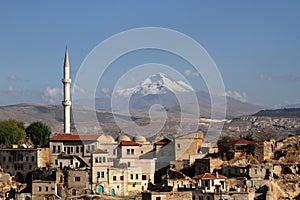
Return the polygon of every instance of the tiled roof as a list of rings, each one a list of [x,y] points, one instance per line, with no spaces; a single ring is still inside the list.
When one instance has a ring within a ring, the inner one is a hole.
[[[55,135],[50,138],[50,141],[94,141],[98,139],[101,135],[99,134],[70,134],[62,133],[64,134],[59,134]]]
[[[222,175],[215,175],[211,173],[204,173],[206,174],[197,175],[192,178],[199,180],[200,179],[226,179],[228,178]]]
[[[258,143],[258,141],[254,141],[243,139],[238,139],[240,140],[230,141],[232,142],[228,142],[225,144],[234,145],[241,145],[254,144]]]
[[[109,153],[107,151],[100,149],[96,149],[96,150],[92,152],[95,154],[104,154]]]
[[[133,141],[121,141],[120,144],[122,146],[139,146],[140,144]]]
[[[165,145],[171,142],[172,141],[166,138],[163,139],[154,143],[157,145]]]

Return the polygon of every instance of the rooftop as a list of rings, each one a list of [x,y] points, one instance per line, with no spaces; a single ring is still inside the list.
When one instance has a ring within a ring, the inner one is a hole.
[[[193,179],[198,179],[196,180],[203,179],[226,179],[228,178],[222,175],[215,174],[217,175],[215,175],[211,173],[205,173],[203,174],[194,176]]]
[[[55,135],[50,138],[50,141],[93,141],[98,139],[101,135],[99,134],[72,134],[62,133],[64,134],[59,134]]]
[[[120,144],[122,146],[139,146],[140,144],[136,142],[132,141],[121,141]]]
[[[225,144],[234,145],[242,145],[255,144],[259,142],[257,141],[255,141],[243,139],[238,139],[240,140],[230,141],[232,142],[228,142]]]
[[[163,139],[156,142],[154,143],[157,145],[166,145],[172,141],[166,138]]]

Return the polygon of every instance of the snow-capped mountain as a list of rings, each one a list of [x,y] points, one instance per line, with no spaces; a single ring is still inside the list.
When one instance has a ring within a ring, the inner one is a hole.
[[[211,95],[204,91],[194,91],[192,87],[183,81],[170,79],[166,74],[159,73],[151,76],[142,81],[140,84],[134,87],[130,88],[116,90],[112,96],[96,99],[96,109],[112,110],[112,108],[119,111],[128,109],[128,103],[130,110],[147,111],[151,108],[152,105],[158,104],[167,109],[169,113],[181,113],[181,108],[179,104],[189,106],[195,103],[199,105],[202,117],[210,117],[211,105]],[[262,108],[254,104],[247,103],[228,97],[227,98],[227,114],[228,118],[235,117],[247,114],[252,114],[262,109]],[[224,105],[218,105],[220,107],[224,107]]]
[[[120,89],[115,91],[115,95],[126,97],[129,97],[133,95],[145,96],[150,95],[154,95],[165,94],[169,92],[176,93],[174,94],[181,93],[189,93],[194,91],[192,87],[183,81],[179,80],[180,81],[176,81],[170,78],[166,75],[161,73],[150,76],[150,77],[147,78],[138,85],[134,87],[125,89]]]

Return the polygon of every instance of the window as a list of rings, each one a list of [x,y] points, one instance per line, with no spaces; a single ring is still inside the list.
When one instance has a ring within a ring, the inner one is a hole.
[[[116,181],[116,176],[113,176],[113,181]]]
[[[255,174],[257,174],[257,169],[255,169]]]
[[[56,158],[55,163],[57,166],[58,164],[58,160]]]
[[[32,161],[36,160],[35,159],[33,155],[32,157]]]
[[[143,151],[141,151],[141,154],[143,154]]]
[[[133,174],[130,175],[131,180],[133,180]]]
[[[38,191],[41,191],[42,189],[42,187],[40,185],[38,188]]]
[[[79,153],[79,147],[77,145],[76,149],[76,153]]]
[[[46,191],[48,191],[48,187],[46,185],[45,190]]]
[[[181,147],[180,144],[177,144],[177,150],[180,150]]]
[[[156,197],[156,200],[161,200],[161,197]]]
[[[57,146],[53,145],[52,153],[55,153],[56,151],[56,147]]]
[[[130,155],[130,149],[127,149],[127,155]]]
[[[204,181],[205,187],[209,187],[209,180],[206,180]]]
[[[139,177],[137,173],[136,175],[136,179],[140,178]]]
[[[11,157],[9,155],[8,159],[10,163],[11,161]]]
[[[142,175],[142,180],[147,180],[147,176],[146,175]]]
[[[116,155],[116,149],[113,150],[113,155]]]
[[[7,161],[6,160],[6,157],[3,157],[3,162]]]
[[[130,167],[131,165],[130,161],[129,163],[128,161],[127,166]]]
[[[100,172],[97,172],[97,178],[100,178]]]
[[[135,187],[136,184],[135,183],[131,186],[134,187]]]
[[[73,165],[73,160],[71,159],[70,161],[70,165]]]
[[[101,173],[101,178],[104,178],[104,174],[105,174],[103,170]]]
[[[81,151],[82,154],[84,152],[84,148],[82,146],[80,151]]]
[[[57,146],[57,153],[60,153],[61,149],[61,146]]]
[[[98,157],[99,161],[99,163],[102,163],[102,157]]]
[[[103,159],[103,163],[106,163],[106,157],[101,158]]]
[[[95,157],[95,163],[99,163],[99,161],[98,157]]]
[[[124,176],[120,176],[120,180],[124,181],[122,180],[124,180]]]
[[[92,151],[96,150],[95,149],[95,146],[93,144],[92,146]]]
[[[134,149],[131,149],[131,155],[134,155]]]
[[[78,182],[80,182],[80,177],[75,177],[75,181]]]
[[[80,167],[78,166],[78,162],[75,162],[75,168],[76,168]]]
[[[32,168],[32,165],[29,165],[29,170],[33,169]]]
[[[29,161],[29,157],[27,155],[26,157],[26,161]]]

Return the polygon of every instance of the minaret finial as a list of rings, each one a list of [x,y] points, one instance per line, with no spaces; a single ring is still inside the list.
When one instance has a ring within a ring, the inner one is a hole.
[[[71,107],[70,90],[70,86],[71,82],[70,75],[70,67],[69,63],[68,50],[66,46],[66,48],[64,62],[64,76],[62,80],[64,87],[64,99],[62,103],[64,107],[64,132],[66,133],[70,133],[71,115],[70,110],[71,112]]]

